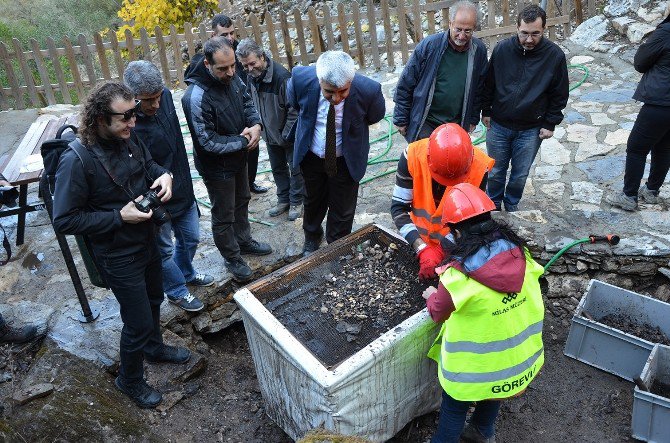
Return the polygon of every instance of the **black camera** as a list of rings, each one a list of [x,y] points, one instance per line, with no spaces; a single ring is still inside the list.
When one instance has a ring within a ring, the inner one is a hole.
[[[17,203],[16,201],[19,195],[18,191],[15,187],[7,186],[0,186],[0,208],[4,205],[8,207],[16,207]]]
[[[153,210],[152,219],[156,225],[161,225],[172,219],[169,213],[161,204],[160,196],[158,198],[158,192],[160,192],[160,186],[154,190],[150,190],[143,195],[143,198],[139,201],[134,202],[137,209],[143,213],[147,213],[151,210]]]

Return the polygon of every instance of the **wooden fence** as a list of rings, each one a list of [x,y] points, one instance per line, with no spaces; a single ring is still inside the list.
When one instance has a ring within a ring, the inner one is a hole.
[[[183,75],[185,60],[194,55],[199,44],[212,34],[204,24],[194,29],[191,24],[185,22],[182,34],[172,25],[167,35],[157,26],[151,38],[146,29],[141,29],[140,38],[134,38],[129,30],[120,41],[112,30],[105,35],[93,34],[92,41],[81,34],[74,40],[64,36],[61,47],[50,37],[44,49],[33,39],[29,42],[31,50],[25,51],[15,38],[9,46],[0,41],[0,110],[19,109],[56,104],[81,102],[90,88],[99,81],[121,78],[127,61],[147,59],[157,64],[167,85],[185,87]],[[350,53],[361,67],[378,69],[395,67],[406,63],[413,48],[425,37],[448,27],[448,9],[456,0],[396,0],[380,0],[377,6],[370,0],[366,0],[365,8],[360,8],[358,1],[351,2],[351,11],[346,13],[342,2],[334,12],[326,4],[318,14],[312,6],[304,17],[297,8],[291,14],[281,11],[274,17],[267,11],[260,18],[253,14],[235,19],[239,39],[250,36],[271,52],[274,59],[290,67],[296,64],[306,65],[314,61],[324,50],[339,49]],[[486,12],[476,35],[492,46],[498,39],[516,32],[516,14],[528,1],[526,0],[480,0],[480,7]],[[569,35],[573,15],[572,0],[548,0],[548,29],[549,39]],[[574,0],[577,7],[576,15],[582,19],[581,0]]]

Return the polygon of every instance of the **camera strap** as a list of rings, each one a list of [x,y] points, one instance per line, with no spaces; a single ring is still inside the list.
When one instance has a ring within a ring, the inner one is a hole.
[[[0,266],[3,266],[8,263],[11,258],[12,254],[10,243],[5,231],[3,227],[0,224],[0,230],[2,230],[3,236],[3,240],[2,244],[5,250],[7,256],[6,260],[0,260]]]

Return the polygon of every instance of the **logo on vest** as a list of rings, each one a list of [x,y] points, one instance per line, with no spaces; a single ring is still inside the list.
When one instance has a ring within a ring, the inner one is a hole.
[[[520,299],[509,305],[508,305],[501,309],[498,309],[492,312],[492,316],[497,316],[506,313],[515,308],[523,304],[527,299],[527,297],[523,297],[525,298]],[[507,304],[506,303],[513,300],[517,298],[518,294],[511,293],[502,299],[503,303]]]
[[[503,297],[501,301],[502,301],[503,304],[506,304],[517,298],[518,294],[514,293],[507,293],[505,297]]]
[[[522,387],[532,379],[535,372],[535,364],[526,374],[525,374],[517,379],[513,380],[510,382],[507,381],[501,384],[492,386],[491,390],[494,393],[499,393],[501,392],[506,393],[511,391]]]

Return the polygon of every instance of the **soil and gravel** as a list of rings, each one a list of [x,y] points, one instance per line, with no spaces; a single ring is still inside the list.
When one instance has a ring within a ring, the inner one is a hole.
[[[646,323],[637,322],[629,317],[622,314],[608,314],[599,320],[599,322],[632,335],[643,339],[653,343],[659,343],[665,345],[670,345],[670,340],[658,326],[653,326]]]
[[[347,248],[341,248],[316,261],[296,277],[283,284],[272,286],[273,298],[266,305],[276,318],[308,349],[327,367],[332,367],[354,354],[380,336],[425,307],[420,295],[424,287],[417,279],[418,266],[408,245],[395,243],[382,236],[386,241],[369,238]]]
[[[652,385],[650,389],[650,392],[657,395],[670,399],[670,384],[664,383],[659,381],[655,381]]]

